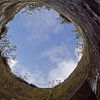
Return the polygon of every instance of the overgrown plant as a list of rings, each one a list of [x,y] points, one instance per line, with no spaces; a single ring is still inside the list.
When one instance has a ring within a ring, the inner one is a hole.
[[[84,43],[83,39],[81,35],[77,29],[73,30],[74,33],[75,31],[76,36],[75,40],[76,40],[75,46],[78,50],[77,49],[77,54],[79,57],[82,53],[84,48]]]
[[[25,13],[32,14],[34,11],[36,15],[36,11],[40,11],[42,7],[46,7],[44,8],[49,10],[50,8],[46,6],[45,6],[41,3],[33,2],[35,3],[28,3],[24,9],[22,13]]]
[[[51,87],[55,87],[57,85],[61,83],[61,80],[52,80],[54,81],[49,81],[49,85],[50,89]]]
[[[13,59],[14,61],[15,58],[15,54],[14,56],[13,52],[16,51],[16,45],[14,45],[11,43],[7,34],[8,28],[6,27],[4,27],[4,31],[3,31],[1,36],[0,37],[0,52],[2,56],[7,58],[8,59]]]

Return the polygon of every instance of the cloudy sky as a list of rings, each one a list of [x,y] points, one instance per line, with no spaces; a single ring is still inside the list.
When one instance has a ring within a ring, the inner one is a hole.
[[[11,60],[10,66],[13,73],[25,78],[25,80],[29,82],[30,83],[34,84],[39,87],[51,87],[51,83],[50,85],[49,82],[60,80],[61,83],[62,82],[66,79],[75,68],[79,59],[79,58],[76,53],[75,42],[75,34],[76,33],[72,32],[75,28],[74,25],[65,23],[63,24],[60,23],[59,18],[59,13],[51,9],[49,11],[43,7],[40,11],[36,11],[36,15],[34,12],[30,15],[29,15],[26,13],[19,12],[15,17],[7,26],[9,27],[8,36],[10,36],[10,38],[11,42],[17,46],[17,49],[15,53],[16,57],[16,60]],[[57,82],[53,84],[57,84],[60,82]],[[26,75],[26,77],[23,76]]]

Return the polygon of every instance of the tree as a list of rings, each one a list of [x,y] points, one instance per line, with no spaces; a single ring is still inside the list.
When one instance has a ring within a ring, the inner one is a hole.
[[[0,37],[0,49],[1,55],[7,59],[15,59],[15,55],[13,55],[13,52],[16,51],[16,45],[12,45],[12,43],[11,43],[7,34],[8,28],[6,27],[4,27],[4,31],[3,31],[1,36]]]
[[[25,7],[23,12],[21,13],[25,13],[32,14],[34,11],[36,15],[36,11],[40,11],[42,7],[46,7],[45,8],[45,9],[50,10],[50,7],[46,6],[43,5],[45,4],[42,3],[35,2],[31,3],[27,3]]]
[[[83,56],[81,60],[78,64],[76,69],[74,71],[69,77],[69,78],[59,85],[54,88],[53,91],[52,96],[51,98],[51,94],[50,90],[52,89],[43,89],[30,87],[27,83],[27,85],[20,81],[16,79],[16,77],[11,76],[8,78],[8,76],[5,74],[5,69],[4,71],[2,67],[2,71],[1,70],[0,75],[2,75],[2,77],[0,77],[3,81],[1,81],[0,79],[0,99],[10,100],[14,98],[15,99],[22,100],[90,100],[91,97],[94,100],[100,100],[100,0],[35,0],[35,2],[38,1],[36,2],[40,1],[51,6],[64,16],[68,17],[78,28],[79,31],[83,36],[85,40],[85,44]],[[14,5],[15,9],[13,11],[12,15],[15,15],[19,8],[19,11],[22,7],[23,3],[28,2],[28,0],[16,0],[18,1],[12,0],[8,1],[4,0],[1,0],[0,3],[0,12],[2,16],[0,18],[0,27],[5,24],[14,16],[5,17],[3,16],[7,14],[4,12],[8,11],[7,8],[11,6],[13,4],[16,4],[16,6]],[[6,84],[6,88],[2,87],[4,86],[3,82],[4,82],[4,79],[8,79],[8,80]],[[0,64],[0,69],[2,66],[6,66],[4,63]],[[17,92],[17,88],[21,88],[21,90]],[[1,62],[1,58],[0,56],[0,60]],[[29,0],[30,3],[31,0]],[[32,0],[33,3],[34,0]],[[9,73],[10,75],[12,74],[10,73]]]
[[[74,32],[76,37],[75,38],[76,43],[75,41],[75,47],[78,49],[77,54],[79,56],[83,54],[84,46],[84,41],[81,35],[77,29],[76,29],[71,32]]]

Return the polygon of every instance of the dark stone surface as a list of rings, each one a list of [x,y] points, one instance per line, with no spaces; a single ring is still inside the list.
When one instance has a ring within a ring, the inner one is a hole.
[[[96,96],[95,95],[93,91],[92,93],[92,89],[91,89],[89,84],[87,83],[89,82],[85,82],[83,85],[76,93],[70,100],[97,100]]]
[[[84,39],[86,44],[83,56],[81,60],[78,64],[76,69],[75,70],[70,76],[69,78],[64,81],[65,82],[52,89],[41,89],[37,87],[33,86],[32,86],[21,80],[12,74],[8,67],[6,63],[6,60],[0,56],[0,95],[0,100],[13,100],[14,97],[14,100],[100,100],[100,5],[99,0],[96,2],[98,0],[0,0],[0,34],[4,31],[3,28],[8,22],[12,20],[17,12],[20,11],[25,3],[33,1],[39,2],[40,1],[52,7],[56,10],[62,15],[72,21],[77,27],[79,32],[80,32]],[[6,84],[5,82],[6,79]],[[52,98],[51,96],[52,93]]]

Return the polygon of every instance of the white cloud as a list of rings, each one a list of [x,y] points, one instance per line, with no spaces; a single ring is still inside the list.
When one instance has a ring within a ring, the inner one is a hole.
[[[77,59],[79,60],[75,61],[68,57],[69,53],[70,52],[67,52],[68,49],[64,46],[66,45],[61,45],[59,46],[53,47],[52,49],[47,51],[48,52],[41,53],[43,54],[39,56],[43,57],[47,57],[48,60],[53,63],[54,66],[51,69],[48,73],[48,75],[45,75],[45,71],[44,73],[42,72],[40,71],[42,70],[35,70],[31,72],[29,70],[23,69],[22,70],[22,66],[17,62],[19,61],[15,60],[9,59],[9,64],[13,72],[16,72],[17,67],[19,71],[20,69],[20,73],[17,73],[17,75],[21,76],[23,78],[28,82],[36,85],[40,87],[52,87],[52,85],[48,83],[54,81],[54,86],[60,83],[55,81],[57,80],[59,81],[60,79],[60,82],[63,82],[73,71],[76,67],[78,62],[80,59],[82,55],[81,56],[77,56]],[[79,49],[75,49],[75,54],[78,50]],[[26,77],[23,76],[27,75],[26,76]]]
[[[42,70],[35,70],[31,72],[29,70],[23,69],[25,70],[21,69],[21,66],[19,67],[20,71],[20,75],[18,72],[17,76],[18,74],[28,82],[38,86],[41,87],[52,87],[51,83],[50,85],[49,82],[53,82],[54,80],[54,86],[60,83],[55,80],[59,80],[58,81],[60,80],[60,82],[63,82],[73,71],[76,67],[78,62],[80,59],[82,55],[81,56],[77,56],[77,59],[79,59],[75,61],[70,58],[67,57],[67,56],[69,52],[65,52],[67,51],[67,49],[64,45],[60,45],[60,46],[53,47],[52,49],[47,51],[47,52],[42,53],[41,57],[47,57],[47,58],[49,61],[54,63],[54,65],[48,73],[48,76],[47,74],[45,78],[45,71],[44,73],[40,71]],[[18,64],[19,66],[18,61],[10,59],[9,64],[11,68],[12,69],[16,69],[16,67]],[[75,49],[75,53],[77,53],[78,49]],[[26,76],[26,77],[23,76],[27,75]]]
[[[43,7],[39,13],[38,12],[37,10],[37,14],[34,14],[33,12],[33,14],[29,16],[25,16],[25,14],[22,20],[22,22],[25,28],[27,28],[31,31],[28,32],[31,32],[30,37],[28,39],[29,41],[33,41],[34,39],[34,44],[37,39],[38,43],[40,40],[40,42],[44,40],[47,40],[49,36],[49,35],[53,33],[54,34],[60,33],[63,29],[64,28],[62,24],[60,24],[60,23],[57,19],[58,16],[59,18],[59,14],[55,11],[51,9],[49,12],[48,10],[44,8]],[[41,15],[41,19],[40,17]]]
[[[60,80],[60,82],[63,82],[72,72],[75,68],[76,66],[76,62],[75,62],[72,60],[64,60],[58,63],[56,63],[56,64],[48,73],[48,75],[46,75],[48,77],[45,77],[45,74],[46,73],[42,73],[40,70],[36,70],[32,71],[32,73],[28,70],[21,70],[20,75],[18,72],[19,77],[20,76],[29,83],[31,83],[39,87],[43,87],[47,88],[48,87],[52,87],[52,85],[48,83],[54,81],[55,81],[55,82],[54,85],[54,86],[58,84],[59,84],[59,82],[57,83],[56,81],[59,80]]]
[[[75,61],[73,60],[69,57],[70,53],[69,51],[68,53],[68,47],[67,49],[65,45],[59,45],[61,46],[57,46],[53,48],[52,49],[47,51],[47,52],[42,53],[42,57],[46,57],[48,60],[54,64],[54,67],[48,72],[48,76],[46,81],[48,82],[57,81],[55,80],[60,80],[62,82],[71,74],[76,67],[78,62],[76,59]],[[53,84],[57,85],[59,82],[58,83],[56,82]]]
[[[58,23],[55,28],[54,33],[55,34],[57,34],[61,32],[62,34],[62,32],[64,29],[65,28],[60,26],[62,25],[59,23]]]
[[[29,70],[23,69],[25,70],[20,70],[20,73],[16,73],[16,75],[20,77],[29,83],[29,84],[33,84],[39,87],[47,87],[46,83],[46,79],[44,78],[44,74],[39,70],[35,70],[31,72]]]
[[[75,49],[75,53],[78,61],[80,61],[80,60],[82,56],[82,49],[76,48]]]
[[[64,60],[58,63],[56,63],[56,64],[48,73],[48,75],[46,75],[48,77],[45,77],[45,72],[43,74],[40,70],[36,70],[32,71],[32,73],[28,70],[23,69],[25,70],[20,70],[20,75],[18,72],[17,75],[21,77],[29,83],[31,83],[39,87],[45,87],[43,88],[52,87],[52,85],[48,83],[50,82],[58,80],[60,80],[60,82],[63,82],[72,72],[75,68],[76,66],[76,62],[75,62],[72,60]],[[58,82],[59,83],[56,82],[55,81],[54,86],[58,84],[60,83]]]
[[[69,53],[67,46],[63,44],[62,44],[58,46],[55,46],[52,48],[46,51],[41,53],[41,57],[45,57],[46,58],[52,62],[57,63],[64,60],[65,58],[69,58],[70,51]]]
[[[21,15],[24,16],[19,18],[21,18],[21,22],[24,28],[28,28],[32,27],[33,23],[33,20],[32,15],[28,15],[28,16],[24,14]]]
[[[52,26],[50,27],[57,25],[58,24],[57,17],[59,17],[59,13],[52,9],[51,8],[49,12],[47,9],[43,9],[41,10],[42,14],[41,12],[41,18],[43,21],[44,22],[49,26]]]
[[[54,81],[54,86],[60,83],[55,81],[57,80],[59,81],[60,79],[60,82],[63,82],[73,71],[76,67],[78,60],[77,62],[73,60],[72,59],[67,57],[68,52],[67,51],[66,53],[67,49],[64,45],[60,45],[60,46],[53,47],[52,49],[46,52],[42,53],[41,57],[47,57],[47,58],[49,61],[55,63],[52,65],[54,65],[48,73],[48,75],[45,75],[45,71],[44,73],[42,72],[40,71],[42,70],[35,70],[31,72],[30,71],[25,69],[21,69],[22,66],[18,67],[20,71],[21,72],[16,74],[20,76],[23,78],[28,82],[40,87],[52,87],[52,85],[48,83]],[[17,72],[16,71],[17,67],[15,67],[19,65],[18,61],[14,60],[11,59],[9,63],[9,64],[11,68],[11,69],[15,69],[13,71]]]
[[[58,63],[57,63],[56,67],[52,68],[53,69],[49,72],[48,79],[48,80],[52,82],[52,81],[59,80],[62,82],[71,74],[76,67],[77,63],[77,62],[74,61],[70,59],[71,60],[64,60]],[[55,83],[56,86],[58,83]]]
[[[10,67],[11,68],[15,67],[18,62],[17,61],[17,60],[10,59],[9,58],[8,63]]]

